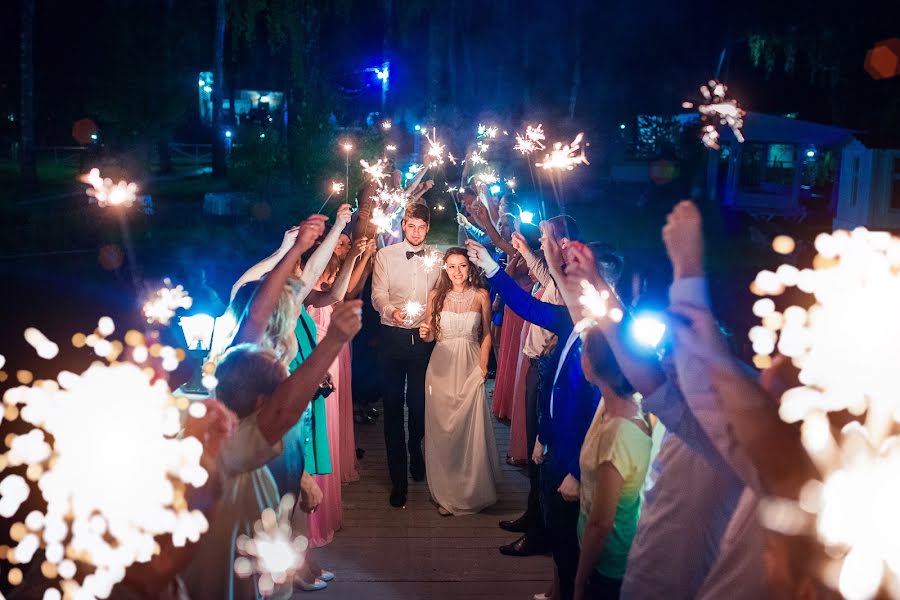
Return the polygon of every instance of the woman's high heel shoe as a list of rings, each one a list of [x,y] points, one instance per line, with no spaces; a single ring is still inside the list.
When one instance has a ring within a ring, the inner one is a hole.
[[[294,587],[301,590],[306,592],[317,591],[327,588],[327,583],[318,577],[313,583],[308,583],[302,580],[295,580]]]

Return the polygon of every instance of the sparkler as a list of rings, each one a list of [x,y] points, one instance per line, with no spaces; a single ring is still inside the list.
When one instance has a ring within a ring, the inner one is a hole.
[[[452,163],[450,164],[456,165],[457,163],[457,159],[451,154],[453,153],[448,152],[448,160]]]
[[[520,152],[524,155],[530,154],[535,151],[545,149],[543,142],[546,138],[542,128],[542,124],[538,124],[536,127],[526,126],[526,133],[524,137],[517,132],[515,135],[516,141],[514,149]]]
[[[423,269],[426,273],[430,273],[438,263],[442,260],[442,255],[438,252],[432,251],[420,257],[416,257],[422,262]],[[442,205],[439,205],[439,210],[443,210]]]
[[[718,142],[719,138],[719,133],[716,125],[727,125],[732,131],[738,142],[742,143],[744,139],[741,130],[746,112],[740,107],[735,99],[727,97],[727,86],[715,80],[710,80],[707,85],[700,86],[700,92],[704,99],[703,103],[696,106],[702,120],[705,124],[702,129],[701,141],[706,147],[717,150],[721,147]],[[682,103],[682,107],[688,109],[696,107],[693,102],[687,101]]]
[[[370,165],[367,161],[361,159],[360,162],[364,172],[369,175],[374,182],[380,186],[382,184],[382,180],[390,177],[390,174],[385,172],[385,169],[388,165],[387,161],[380,158],[375,163]]]
[[[259,593],[264,596],[271,595],[275,590],[275,586],[283,584],[291,580],[295,572],[303,565],[309,541],[303,536],[294,536],[290,523],[290,516],[294,506],[294,498],[289,493],[280,500],[278,513],[269,507],[262,512],[261,519],[254,524],[254,537],[242,535],[237,538],[236,547],[241,556],[235,560],[235,572],[243,578],[256,574],[260,575],[257,584]]]
[[[477,152],[471,152],[469,160],[472,165],[482,164],[486,164],[488,162]]]
[[[167,325],[178,309],[187,309],[191,307],[193,300],[181,285],[171,288],[171,280],[165,278],[163,287],[156,291],[152,297],[143,305],[142,312],[148,323],[157,323],[163,325]]]
[[[582,290],[582,294],[579,298],[579,302],[582,306],[583,318],[576,326],[579,331],[583,331],[598,324],[603,319],[608,318],[614,322],[620,322],[623,317],[622,311],[617,307],[609,308],[610,292],[606,290],[598,291],[592,284],[583,279],[581,283]]]
[[[345,188],[345,184],[341,182],[335,181],[331,181],[330,192],[326,199],[321,206],[315,213],[320,214],[333,196],[342,192]]]
[[[371,223],[375,225],[378,233],[387,233],[395,235],[394,226],[395,213],[391,212],[386,212],[381,206],[376,206],[372,211]]]
[[[484,138],[496,138],[499,129],[495,126],[486,126],[482,124],[479,124],[477,130],[477,136],[479,139]]]
[[[88,196],[95,198],[100,207],[123,205],[128,208],[134,203],[138,189],[136,184],[121,180],[116,184],[109,178],[101,178],[99,169],[93,167],[89,173],[80,177],[81,181],[90,185],[86,192]]]
[[[407,325],[411,325],[417,319],[424,314],[425,306],[421,303],[413,300],[409,300],[404,305],[403,312],[405,316],[404,321]]]
[[[900,583],[900,552],[895,541],[900,534],[900,523],[894,518],[900,490],[895,473],[900,469],[900,437],[895,433],[900,411],[900,397],[896,364],[900,317],[895,307],[900,300],[900,237],[859,229],[818,235],[815,244],[817,251],[812,270],[783,265],[775,271],[761,271],[751,287],[758,295],[773,296],[792,286],[811,295],[815,301],[808,310],[794,305],[778,313],[771,298],[764,297],[753,306],[762,323],[749,332],[758,359],[767,359],[776,348],[798,367],[800,385],[782,395],[779,414],[785,422],[801,422],[802,443],[823,476],[823,481],[809,481],[801,494],[801,515],[813,515],[813,528],[840,573],[835,584],[847,598],[873,597],[885,579],[892,590]],[[854,418],[836,436],[832,434],[828,412],[844,412]],[[784,251],[794,245],[783,238],[776,245]]]
[[[542,168],[546,170],[569,171],[573,170],[578,164],[588,164],[584,150],[581,145],[584,136],[583,132],[577,135],[571,144],[564,144],[560,142],[554,143],[550,153],[545,155],[543,162],[535,163],[535,166]]]
[[[491,185],[497,183],[499,179],[495,171],[491,170],[489,171],[485,171],[480,173],[475,176],[478,181],[486,185]]]
[[[10,529],[16,545],[7,556],[15,563],[28,563],[39,547],[44,547],[48,568],[59,575],[61,589],[78,598],[108,597],[113,586],[123,578],[128,565],[148,561],[160,551],[155,536],[170,536],[176,547],[197,539],[209,526],[202,512],[188,510],[185,493],[188,486],[201,487],[209,476],[199,463],[203,448],[196,438],[177,439],[183,405],[172,396],[164,379],[151,380],[154,373],[131,362],[95,363],[80,375],[63,370],[55,380],[41,380],[9,389],[3,396],[7,417],[12,413],[32,427],[24,434],[10,436],[4,462],[12,466],[27,466],[26,477],[35,482],[46,505],[45,512],[33,511]],[[11,519],[28,498],[29,488],[20,475],[7,475],[0,483],[0,515]],[[106,317],[98,324],[97,333],[81,337],[107,360],[116,360],[121,342],[109,342],[102,334],[112,331]],[[77,569],[74,560],[93,566],[93,572],[80,582],[75,580]],[[129,332],[128,339],[143,338],[138,332]],[[152,351],[161,355],[164,349],[158,346]]]
[[[423,134],[429,144],[426,154],[427,159],[431,159],[427,166],[432,167],[438,165],[442,165],[444,161],[443,156],[445,146],[439,143],[439,142],[436,138],[434,127],[432,131],[432,136],[428,136],[427,131]]]

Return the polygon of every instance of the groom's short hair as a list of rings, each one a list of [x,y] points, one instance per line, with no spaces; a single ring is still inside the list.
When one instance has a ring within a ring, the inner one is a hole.
[[[404,221],[410,219],[419,219],[430,225],[430,210],[426,204],[422,203],[415,203],[408,206],[404,214]]]

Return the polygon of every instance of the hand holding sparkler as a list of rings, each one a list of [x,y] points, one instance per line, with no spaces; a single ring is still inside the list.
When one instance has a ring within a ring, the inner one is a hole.
[[[310,514],[316,511],[324,497],[323,491],[312,476],[308,472],[304,471],[300,480],[300,496],[299,505],[301,510],[305,513]]]
[[[349,259],[354,261],[362,256],[366,251],[369,245],[370,239],[363,237],[354,241],[350,252]],[[374,240],[370,241],[374,244]]]
[[[511,243],[514,249],[520,254],[527,259],[531,259],[534,255],[525,237],[520,232],[513,232],[511,239]]]
[[[315,214],[310,216],[301,223],[299,227],[299,232],[296,241],[296,245],[300,247],[303,253],[312,247],[318,239],[324,232],[325,224],[327,217],[319,214]]]
[[[336,217],[335,226],[343,229],[346,225],[350,223],[352,215],[352,210],[350,204],[342,204],[338,209]]]
[[[331,317],[331,321],[325,339],[335,342],[342,345],[350,341],[359,331],[362,325],[361,314],[362,316],[362,301],[358,300],[351,300],[336,304]]]
[[[488,277],[492,277],[499,270],[500,266],[493,258],[485,247],[476,241],[468,238],[465,242],[468,257],[471,262],[483,270]]]
[[[675,280],[690,277],[702,277],[704,272],[703,263],[703,244],[702,219],[697,206],[692,202],[687,200],[678,203],[668,215],[666,224],[662,230],[662,236],[669,256],[673,266],[673,273]]]

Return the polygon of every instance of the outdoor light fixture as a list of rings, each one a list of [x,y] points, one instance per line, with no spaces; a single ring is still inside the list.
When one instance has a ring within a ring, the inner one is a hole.
[[[626,129],[626,124],[622,123],[620,123],[619,126],[620,130],[622,130]]]
[[[225,137],[227,138],[231,138],[232,136],[232,131],[230,130],[226,130],[225,133]]]
[[[809,158],[814,158],[816,155],[816,151],[813,149],[809,149],[808,151],[807,149],[806,156]]]
[[[638,344],[647,348],[656,349],[662,340],[667,328],[665,323],[660,316],[652,313],[643,313],[633,318],[630,324],[630,333],[632,337]]]
[[[534,213],[530,211],[520,211],[520,219],[522,223],[532,224],[534,219]]]
[[[204,86],[206,82],[202,79],[199,79],[198,81],[198,85],[199,87],[203,87]]]
[[[203,88],[206,93],[211,93],[212,89],[210,86],[207,85]]]
[[[98,135],[96,133],[92,133],[90,136],[90,139],[94,141],[95,141],[98,139]]]
[[[204,313],[200,313],[192,315],[180,317],[178,323],[183,333],[187,347],[187,351],[196,363],[191,380],[184,387],[184,392],[199,394],[207,393],[202,384],[202,368],[211,347],[214,332],[216,325],[216,318]]]
[[[421,126],[420,124],[416,124],[414,127],[415,131],[419,131],[421,130]]]
[[[489,189],[491,194],[495,195],[499,194],[501,190],[501,186],[497,184],[492,184]]]

